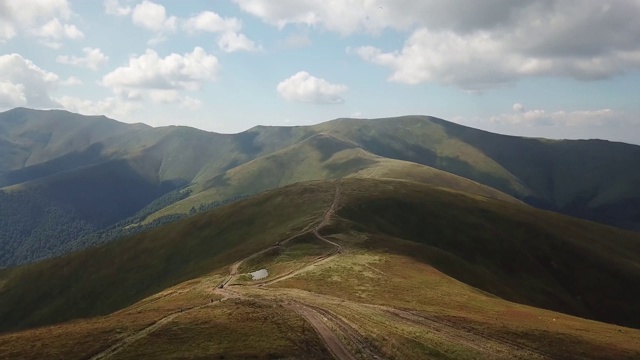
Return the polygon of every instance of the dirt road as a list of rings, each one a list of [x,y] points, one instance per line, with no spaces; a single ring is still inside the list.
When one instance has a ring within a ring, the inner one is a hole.
[[[325,344],[330,353],[334,355],[335,358],[341,360],[358,360],[351,353],[338,337],[327,325],[320,314],[310,307],[297,303],[289,307],[294,311],[300,315],[308,321],[316,331]]]
[[[339,325],[339,321],[335,316],[327,313],[323,313],[324,310],[315,308],[295,301],[289,308],[299,314],[309,322],[323,341],[329,351],[333,354],[336,359],[343,360],[355,360],[357,359],[346,346],[337,334],[326,324],[331,323],[336,328],[341,327],[343,336],[349,338],[354,346],[361,347],[362,353],[370,353],[370,351],[361,346],[362,343],[360,335],[352,328],[343,324]],[[285,275],[264,283],[261,285],[267,285],[290,278],[310,269],[322,263],[331,259],[342,251],[341,246],[321,235],[319,231],[329,223],[338,206],[340,195],[340,186],[337,181],[333,200],[331,205],[324,214],[321,222],[313,228],[312,232],[318,239],[327,243],[334,247],[333,251],[318,258],[302,268]],[[217,291],[229,295],[231,282],[237,275],[239,267],[246,261],[278,247],[292,239],[309,231],[310,230],[306,229],[301,233],[278,244],[251,255],[233,264],[229,270],[229,277]]]
[[[142,338],[159,329],[179,316],[187,313],[191,311],[205,307],[214,305],[226,300],[226,298],[224,298],[213,302],[183,310],[168,315],[162,318],[151,325],[135,333],[124,338],[115,344],[105,350],[94,355],[88,360],[96,360],[107,359],[121,351],[129,345]]]

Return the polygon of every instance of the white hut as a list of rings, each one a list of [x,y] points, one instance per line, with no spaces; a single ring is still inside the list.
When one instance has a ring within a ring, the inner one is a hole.
[[[268,272],[267,269],[263,269],[250,273],[251,277],[252,275],[252,280],[260,280],[265,278],[268,276]]]

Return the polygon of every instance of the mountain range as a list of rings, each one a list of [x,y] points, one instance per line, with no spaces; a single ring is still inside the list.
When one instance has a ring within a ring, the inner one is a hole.
[[[339,119],[312,126],[284,127],[257,127],[238,134],[218,134],[185,127],[154,127],[56,111],[39,111],[21,108],[0,113],[0,267],[0,342],[0,359],[276,358],[335,359],[635,359],[640,357],[640,233],[640,167],[640,146],[597,140],[572,141],[524,138],[494,134],[425,116],[372,119]]]
[[[125,124],[100,116],[84,116],[56,110],[44,111],[17,108],[0,114],[0,209],[2,216],[0,222],[1,267],[11,266],[65,253],[117,237],[123,231],[116,231],[114,236],[95,236],[96,232],[117,229],[146,229],[150,223],[157,224],[195,213],[202,209],[267,190],[302,181],[351,177],[394,178],[456,189],[506,201],[521,201],[536,207],[632,230],[640,230],[640,167],[634,165],[640,157],[640,146],[597,140],[555,140],[524,138],[494,134],[426,116],[410,116],[372,120],[340,119],[312,126],[282,127],[259,126],[237,134],[218,134],[185,127],[154,128],[140,124]]]

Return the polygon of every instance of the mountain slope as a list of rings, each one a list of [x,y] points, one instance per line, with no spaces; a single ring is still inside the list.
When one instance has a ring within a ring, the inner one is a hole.
[[[108,138],[124,135],[128,132],[151,128],[145,125],[128,125],[100,116],[87,117],[63,111],[38,111],[22,108],[17,108],[0,114],[0,145],[5,151],[0,152],[0,173],[18,169],[46,162],[68,154],[81,151],[96,143]]]
[[[339,183],[313,182],[285,187],[131,238],[47,261],[0,272],[0,323],[6,331],[100,314],[110,315],[21,332],[0,334],[0,354],[7,358],[76,357],[91,358],[115,349],[117,358],[171,358],[180,354],[203,358],[216,356],[235,357],[302,356],[323,358],[321,345],[334,330],[335,341],[344,342],[346,352],[404,358],[568,358],[632,358],[640,354],[639,331],[583,319],[507,301],[494,296],[592,318],[640,327],[640,319],[636,303],[640,296],[634,286],[640,279],[640,237],[636,234],[514,204],[403,181],[366,179],[343,179]],[[326,320],[330,334],[303,330],[317,316]],[[265,266],[270,272],[261,285],[247,279],[248,273]],[[237,269],[225,289],[213,289]],[[23,346],[28,341],[41,341],[46,347]],[[116,312],[112,312],[148,295],[152,296]]]
[[[153,294],[173,284],[199,276],[227,265],[234,260],[275,242],[282,236],[292,236],[317,218],[331,198],[332,184],[308,184],[266,194],[201,215],[130,238],[115,241],[106,245],[34,264],[0,271],[0,317],[1,321],[0,330],[58,322],[78,317],[107,314],[142,298]],[[270,212],[276,208],[279,216],[275,219]]]
[[[456,174],[495,188],[535,206],[591,220],[631,229],[640,229],[640,167],[634,165],[640,157],[640,146],[597,140],[549,140],[500,135],[467,127],[432,117],[418,116],[407,116],[395,118],[367,120],[341,119],[314,126],[319,131],[327,131],[335,136],[357,144],[368,151],[381,156],[415,162]]]
[[[479,199],[464,194],[401,181],[362,179],[341,180],[343,191],[341,208],[338,214],[343,220],[326,231],[354,238],[372,238],[366,242],[349,246],[388,246],[387,251],[418,257],[444,272],[482,289],[516,301],[608,321],[640,327],[640,314],[634,303],[640,296],[633,285],[640,280],[640,239],[638,235],[534,209],[526,206],[483,198]],[[313,222],[330,200],[332,183],[307,183],[283,188],[130,238],[62,257],[1,272],[0,302],[4,329],[61,321],[75,317],[107,313],[177,282],[219,269],[242,256],[295,234]],[[424,246],[423,250],[404,253],[404,240]],[[45,304],[40,303],[45,293],[51,299]]]
[[[239,195],[252,194],[303,181],[357,177],[390,178],[411,181],[454,189],[477,195],[508,201],[518,202],[513,198],[496,190],[461,177],[432,168],[414,163],[384,158],[369,153],[354,145],[324,134],[317,134],[286,148],[261,157],[226,171],[205,182],[191,186],[192,196],[175,204],[171,205],[148,217],[146,222],[175,213],[188,213],[192,207],[197,207],[201,204],[224,199]]]
[[[192,192],[188,198],[149,217],[146,223],[163,215],[185,216],[215,201],[251,195],[260,191],[300,181],[346,177],[380,177],[401,179],[448,187],[485,196],[509,199],[509,195],[534,206],[629,229],[640,229],[640,167],[634,165],[640,157],[640,146],[600,141],[555,141],[504,136],[465,127],[431,117],[417,116],[370,120],[340,119],[313,126],[283,127],[257,127],[238,134],[216,134],[185,127],[152,128],[144,125],[129,125],[102,117],[86,117],[62,111],[40,111],[25,109],[15,109],[0,114],[0,188],[5,198],[15,196],[5,204],[18,204],[17,190],[33,194],[28,201],[43,199],[40,208],[28,222],[39,224],[53,224],[43,215],[49,207],[53,213],[67,212],[67,221],[82,232],[62,232],[55,226],[39,227],[33,234],[13,231],[9,225],[0,226],[0,249],[7,253],[20,249],[32,249],[12,261],[0,262],[0,267],[58,254],[65,249],[74,249],[75,234],[105,229],[124,220],[164,194],[187,185]],[[60,237],[39,236],[47,229],[59,233]],[[0,217],[19,211],[6,205]],[[75,188],[83,191],[74,195]]]

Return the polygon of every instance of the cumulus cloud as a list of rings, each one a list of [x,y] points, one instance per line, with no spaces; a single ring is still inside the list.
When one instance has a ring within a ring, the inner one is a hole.
[[[407,30],[413,27],[426,24],[434,28],[454,28],[462,32],[508,22],[523,6],[535,3],[535,0],[479,0],[471,2],[463,0],[442,1],[438,0],[364,0],[342,1],[308,0],[283,0],[279,1],[259,0],[234,0],[242,10],[260,18],[265,22],[282,28],[290,24],[320,27],[346,35],[356,32],[365,32],[376,33],[387,28],[399,30]]]
[[[180,100],[179,106],[184,109],[191,110],[191,111],[200,109],[202,106],[202,101],[198,99],[188,96],[186,96]]]
[[[198,91],[208,82],[215,81],[219,70],[219,64],[217,59],[214,55],[208,54],[201,47],[196,47],[192,52],[181,55],[174,53],[162,58],[156,51],[149,49],[143,55],[131,58],[127,66],[122,66],[107,74],[102,79],[102,84],[112,89],[117,98],[127,102],[140,102],[146,98],[155,103],[162,104],[177,104],[186,108],[196,108],[200,106],[198,100],[188,96],[181,95],[182,91]]]
[[[138,57],[131,57],[128,66],[119,67],[110,73],[104,76],[102,81],[104,85],[116,89],[175,89],[198,90],[206,82],[215,80],[219,67],[218,59],[213,55],[207,54],[204,49],[197,47],[191,52],[183,55],[174,53],[161,59],[156,51],[149,49],[142,55]]]
[[[522,104],[518,103],[514,103],[512,107],[512,109],[516,112],[524,112],[525,110],[524,106]]]
[[[333,84],[323,79],[315,77],[304,71],[300,71],[289,78],[284,80],[277,85],[277,91],[283,98],[290,101],[325,104],[335,104],[344,102],[342,95],[348,90],[347,86],[340,84]]]
[[[569,127],[582,126],[618,126],[632,122],[632,118],[628,114],[610,109],[580,110],[566,111],[562,110],[556,111],[549,111],[542,109],[527,110],[521,103],[515,103],[512,107],[514,113],[496,115],[489,118],[490,123],[501,125],[522,125],[530,127],[557,126]]]
[[[67,22],[70,18],[72,14],[71,7],[67,0],[39,0],[19,1],[0,0],[0,43],[11,39],[20,34],[25,34],[41,38],[40,43],[54,48],[58,48],[62,46],[61,39],[80,39],[85,36],[76,26]]]
[[[58,39],[67,38],[76,40],[84,38],[84,34],[74,25],[66,24],[61,23],[59,19],[55,18],[37,28],[31,31],[37,37],[52,39]]]
[[[187,19],[183,26],[188,32],[209,32],[214,33],[235,32],[241,30],[242,24],[240,20],[234,17],[228,18],[223,17],[216,13],[211,11],[204,11],[196,15]]]
[[[56,74],[44,70],[37,66],[31,61],[18,54],[0,55],[0,90],[0,106],[6,108],[18,106],[26,106],[38,108],[54,107],[58,104],[50,97],[49,92],[56,88],[60,79]]]
[[[386,52],[371,46],[365,46],[347,50],[367,61],[391,68],[392,74],[389,79],[396,82],[411,84],[431,82],[457,86],[470,90],[478,90],[515,81],[520,78],[530,76],[558,76],[571,77],[582,80],[589,80],[605,78],[640,68],[640,41],[637,49],[609,52],[601,55],[584,57],[574,56],[568,57],[559,55],[539,56],[533,53],[516,49],[516,44],[525,39],[505,39],[503,35],[487,32],[475,32],[471,34],[460,35],[451,31],[435,32],[423,28],[417,30],[409,37],[400,51]]]
[[[225,52],[230,53],[240,51],[254,52],[260,50],[260,47],[256,45],[253,41],[247,38],[244,34],[232,32],[225,33],[219,38],[218,43],[219,48]]]
[[[177,24],[177,18],[174,16],[167,16],[165,7],[159,4],[146,0],[143,1],[143,2],[137,5],[132,11],[132,20],[135,25],[156,32],[171,32],[176,30]]]
[[[470,90],[478,90],[513,82],[523,77],[542,76],[556,76],[587,80],[595,80],[622,74],[640,69],[640,23],[637,19],[640,3],[636,0],[480,0],[471,2],[460,0],[443,1],[435,0],[355,0],[351,2],[311,0],[285,0],[276,2],[265,0],[235,0],[241,9],[275,26],[282,27],[292,24],[320,27],[346,35],[358,32],[378,32],[388,28],[411,32],[402,48],[389,51],[369,46],[354,47],[349,51],[365,60],[389,68],[391,81],[411,84],[433,82],[455,86]]]
[[[18,106],[23,106],[27,104],[27,100],[25,94],[25,88],[23,84],[15,84],[9,81],[2,80],[0,83],[0,108],[10,108]]]
[[[128,118],[137,111],[142,109],[142,104],[138,102],[128,100],[117,97],[108,97],[104,99],[95,101],[68,96],[63,96],[55,99],[64,108],[69,111],[86,115],[105,115],[113,118],[122,119]]]
[[[130,14],[132,10],[130,6],[121,6],[118,0],[105,0],[104,3],[105,13],[109,15],[122,16],[126,16]]]
[[[220,49],[229,53],[239,51],[246,51],[251,52],[258,51],[261,47],[257,45],[245,35],[240,32],[242,28],[242,23],[239,19],[232,17],[229,18],[223,17],[216,13],[211,11],[205,11],[187,19],[184,23],[183,28],[190,33],[206,32],[219,34],[217,43]]]
[[[81,67],[85,67],[93,70],[97,70],[106,64],[109,58],[98,48],[85,47],[83,50],[85,57],[80,57],[65,55],[63,55],[56,57],[56,61],[59,63],[77,66]]]
[[[71,76],[67,78],[67,79],[60,82],[60,85],[67,86],[73,86],[82,85],[83,83],[81,80],[76,77],[72,76]]]

